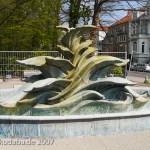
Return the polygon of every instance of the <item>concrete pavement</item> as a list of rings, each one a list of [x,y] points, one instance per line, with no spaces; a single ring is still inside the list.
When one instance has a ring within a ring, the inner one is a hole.
[[[56,140],[51,139],[52,142],[50,144],[46,145],[37,145],[39,144],[32,145],[0,145],[0,149],[5,150],[15,149],[16,150],[42,150],[40,149],[47,150],[149,150],[150,148],[150,131],[144,131],[140,132],[136,132],[125,134],[114,135],[102,136],[98,136],[79,138],[60,139],[54,139]]]
[[[9,80],[5,80],[3,83],[1,79],[0,85],[0,89],[16,88],[17,88],[21,85],[25,84],[25,82],[24,82],[19,79],[8,79]],[[131,76],[127,76],[127,79],[137,83],[138,86],[138,83],[141,87],[141,85],[144,86],[150,86],[150,85],[144,84],[145,77],[141,77],[140,75],[140,77],[129,75]]]
[[[8,79],[4,81],[1,80],[0,85],[0,89],[4,89],[13,88],[17,88],[22,85],[26,83],[24,82],[19,79]]]
[[[126,74],[128,74],[127,79],[137,83],[137,84],[141,86],[141,85],[144,86],[150,86],[150,85],[146,84],[144,84],[144,83],[146,76],[149,80],[150,82],[150,72],[143,72],[131,71]]]
[[[150,84],[144,84],[145,78],[146,77],[139,77],[133,76],[129,75],[131,76],[127,76],[127,79],[131,81],[136,83],[135,87],[136,86],[143,86],[150,87]],[[148,78],[149,79],[150,81],[150,78]]]
[[[138,83],[136,84],[140,83],[144,83],[145,79],[146,78],[141,77],[129,76],[127,76],[127,79],[131,81]]]

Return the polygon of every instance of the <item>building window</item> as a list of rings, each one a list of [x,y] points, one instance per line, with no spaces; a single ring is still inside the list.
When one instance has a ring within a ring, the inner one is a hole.
[[[121,45],[123,44],[119,45],[119,51],[122,52],[126,51],[126,45]]]
[[[116,31],[119,31],[119,27],[116,27]]]
[[[147,15],[150,15],[150,8],[148,8],[147,11]]]
[[[136,19],[137,17],[137,12],[133,12],[133,19]]]
[[[144,53],[145,49],[145,42],[142,42],[142,53]]]
[[[142,21],[141,26],[141,33],[143,34],[147,34],[147,23],[144,21]]]
[[[119,44],[117,47],[117,52],[119,52],[120,46]]]
[[[123,32],[127,31],[126,30],[126,25],[124,25],[123,28]]]
[[[132,31],[133,34],[136,34],[136,26],[133,26]]]
[[[123,41],[126,42],[126,35],[123,36]]]
[[[113,32],[113,29],[110,29],[110,33],[112,36]]]
[[[138,30],[138,24],[135,22],[134,21],[131,25],[131,34],[133,35],[138,33],[139,31],[138,32],[139,28]]]
[[[137,42],[134,42],[133,45],[133,52],[137,52]]]
[[[117,36],[117,43],[121,42],[120,41],[120,36]]]
[[[124,42],[126,42],[126,35],[121,35],[117,36],[117,43]]]

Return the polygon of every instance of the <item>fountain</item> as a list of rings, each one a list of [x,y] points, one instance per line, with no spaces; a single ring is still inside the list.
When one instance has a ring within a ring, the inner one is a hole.
[[[108,77],[111,69],[116,66],[123,66],[127,64],[129,60],[125,60],[110,56],[97,56],[93,55],[97,48],[91,46],[92,41],[88,39],[89,33],[96,29],[96,26],[89,26],[85,26],[74,28],[68,28],[64,26],[58,26],[57,28],[66,32],[61,39],[61,45],[57,45],[57,49],[65,58],[46,56],[40,56],[23,60],[16,60],[20,64],[32,67],[41,71],[42,75],[32,76],[26,80],[26,84],[16,90],[0,91],[0,133],[1,133],[0,137],[41,137],[60,138],[76,136],[102,135],[126,132],[150,129],[150,111],[149,113],[150,105],[149,101],[150,99],[150,88],[140,88],[133,87],[136,84],[124,78],[118,77]]]

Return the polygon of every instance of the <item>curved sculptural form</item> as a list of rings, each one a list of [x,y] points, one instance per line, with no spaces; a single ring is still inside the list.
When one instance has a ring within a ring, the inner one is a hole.
[[[140,107],[147,103],[150,99],[148,92],[140,94],[133,90],[131,86],[136,84],[126,79],[118,77],[107,77],[110,69],[116,66],[123,66],[127,64],[128,60],[125,60],[110,56],[97,56],[93,55],[97,48],[91,46],[92,41],[86,38],[90,31],[96,30],[96,26],[85,26],[74,28],[67,28],[63,26],[56,27],[66,32],[61,41],[61,45],[57,45],[57,49],[65,58],[46,56],[42,56],[31,58],[24,60],[17,60],[17,62],[23,65],[29,66],[39,70],[42,72],[41,77],[44,79],[40,79],[33,77],[29,78],[27,83],[20,88],[14,91],[10,91],[4,94],[7,96],[0,98],[0,104],[3,109],[7,108],[12,109],[22,108],[28,106],[31,108],[41,110],[51,110],[65,108],[69,108],[66,114],[72,114],[83,108],[91,106],[95,108],[99,106],[102,108],[102,112],[109,112],[109,107],[116,107],[118,108],[123,107],[127,108],[131,105]],[[115,112],[115,109],[112,111]]]

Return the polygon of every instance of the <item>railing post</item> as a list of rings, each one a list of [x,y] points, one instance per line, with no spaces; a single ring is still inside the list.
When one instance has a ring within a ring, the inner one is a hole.
[[[125,66],[125,79],[127,76],[127,63]],[[127,60],[127,51],[125,51],[125,60]]]

